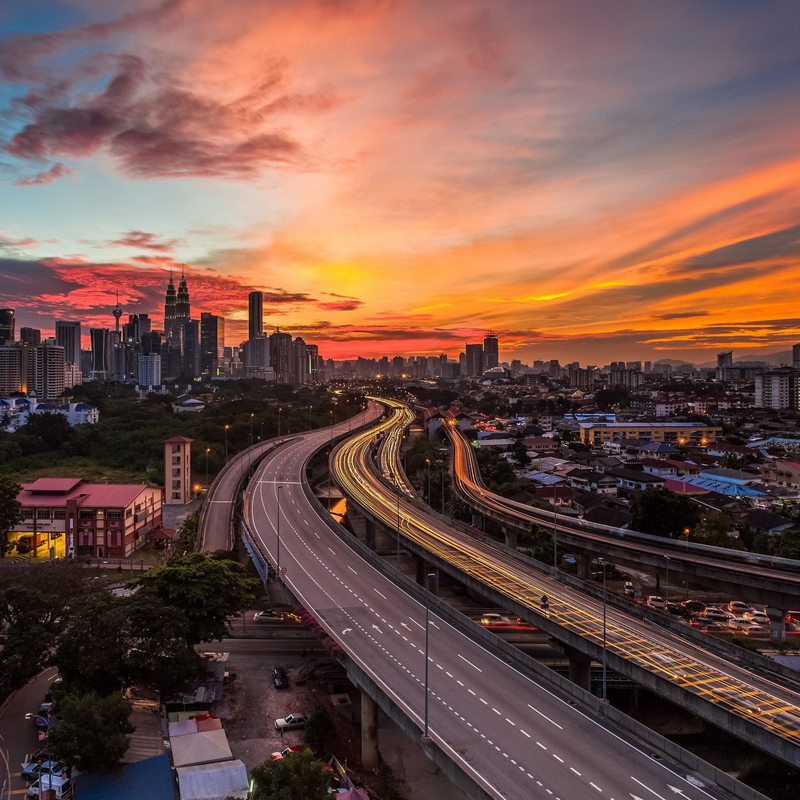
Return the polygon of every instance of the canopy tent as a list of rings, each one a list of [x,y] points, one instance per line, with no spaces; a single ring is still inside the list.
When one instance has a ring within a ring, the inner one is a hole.
[[[221,761],[233,759],[225,731],[220,729],[173,737],[170,741],[172,749],[173,763],[176,768]]]
[[[196,719],[196,724],[197,732],[203,732],[222,729],[222,722],[220,719],[211,717],[199,718]]]
[[[169,734],[170,738],[177,737],[190,734],[194,734],[198,732],[198,727],[197,722],[193,719],[187,719],[169,723]]]
[[[179,791],[181,800],[214,800],[232,797],[245,797],[248,789],[248,780],[246,767],[243,762],[238,760],[226,762],[187,767],[177,769]]]

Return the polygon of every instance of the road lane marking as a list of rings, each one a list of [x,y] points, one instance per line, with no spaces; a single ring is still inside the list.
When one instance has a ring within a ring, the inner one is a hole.
[[[554,758],[560,762],[560,763],[564,763],[564,759],[555,754],[552,754],[553,758]]]
[[[659,794],[636,778],[631,775],[631,779],[648,791],[661,800],[667,800],[663,796]]]
[[[525,730],[521,729],[520,728],[520,733],[521,733],[528,738],[531,738],[530,734],[528,734]]]
[[[597,791],[602,793],[602,789],[592,782],[590,782],[590,786],[591,786]]]
[[[554,725],[561,730],[563,730],[562,726],[544,714],[534,707],[528,703],[528,707],[535,711],[538,714],[550,722]]]
[[[380,592],[377,588],[373,587],[374,591],[385,600],[388,598]]]
[[[350,570],[355,574],[358,574],[357,571],[351,567],[353,566],[347,565]]]
[[[460,654],[457,656],[469,665],[478,671],[482,673],[482,669],[478,667],[463,656]]]
[[[573,767],[570,767],[570,770],[574,773],[579,776],[581,776],[581,773]]]

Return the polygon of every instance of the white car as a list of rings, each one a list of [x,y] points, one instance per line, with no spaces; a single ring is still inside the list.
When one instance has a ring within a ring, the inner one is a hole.
[[[734,616],[716,607],[707,607],[704,612],[705,616],[716,621],[727,621]]]
[[[741,616],[746,612],[748,612],[752,610],[750,606],[745,603],[741,601],[730,601],[727,607],[730,612],[736,615]]]
[[[652,595],[647,598],[646,604],[650,607],[657,610],[664,610],[666,606],[666,602],[659,596]]]
[[[758,631],[763,630],[762,626],[755,621],[739,617],[727,621],[727,625],[734,629],[745,631],[752,631],[750,630]]]
[[[302,713],[290,713],[284,717],[275,720],[275,729],[279,731],[286,731],[299,729],[303,729],[305,726],[307,718],[306,714]]]
[[[744,619],[750,620],[760,625],[769,625],[770,621],[769,617],[762,612],[758,611],[750,611],[743,614]]]

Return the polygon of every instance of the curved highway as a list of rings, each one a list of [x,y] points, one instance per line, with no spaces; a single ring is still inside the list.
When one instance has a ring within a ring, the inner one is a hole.
[[[377,425],[348,439],[334,450],[330,464],[332,474],[346,495],[392,529],[396,529],[399,515],[402,534],[441,558],[538,614],[542,614],[540,599],[545,594],[549,599],[548,619],[598,645],[603,646],[603,607],[601,602],[572,589],[512,558],[467,536],[388,486],[371,467],[371,454],[378,435],[390,446],[393,429],[406,428],[411,413],[406,406],[393,401],[381,400],[392,408],[391,416]],[[781,738],[800,746],[800,696],[791,690],[709,653],[677,636],[609,607],[606,611],[606,640],[608,651],[709,702],[715,704]]]
[[[429,735],[491,796],[500,800],[628,800],[632,798],[704,800],[723,797],[717,790],[698,787],[534,681],[527,678],[431,613],[429,617]],[[329,521],[319,517],[303,490],[305,467],[312,454],[325,444],[326,432],[305,433],[267,457],[249,486],[245,503],[249,528],[261,551],[275,564],[279,553],[283,579],[294,595],[312,612],[327,632],[420,727],[424,727],[426,609],[339,540]],[[381,408],[372,403],[371,412],[377,419]]]

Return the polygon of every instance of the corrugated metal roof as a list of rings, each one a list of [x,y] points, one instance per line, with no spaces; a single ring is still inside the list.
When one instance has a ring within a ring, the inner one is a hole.
[[[124,765],[119,773],[82,775],[75,779],[76,795],[82,800],[143,800],[175,800],[176,793],[167,754],[162,754],[136,763]]]
[[[78,506],[88,508],[127,508],[149,487],[145,484],[90,484],[74,479],[40,479],[33,484],[24,485],[17,499],[25,507],[58,508],[66,506],[67,501],[78,498]],[[43,490],[37,486],[43,482],[47,485],[59,485],[73,488],[47,488]],[[31,487],[37,487],[34,491]]]

